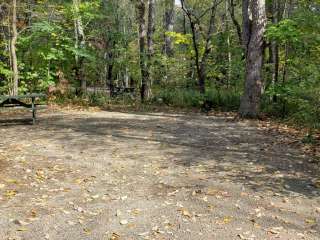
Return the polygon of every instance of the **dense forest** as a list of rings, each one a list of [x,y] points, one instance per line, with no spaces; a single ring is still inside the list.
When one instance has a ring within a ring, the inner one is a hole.
[[[244,117],[255,117],[266,115],[285,119],[313,129],[320,127],[320,0],[312,0],[153,0],[2,0],[0,4],[0,95],[14,95],[33,92],[59,92],[70,98],[82,98],[93,104],[104,104],[115,99],[183,107],[237,111]]]

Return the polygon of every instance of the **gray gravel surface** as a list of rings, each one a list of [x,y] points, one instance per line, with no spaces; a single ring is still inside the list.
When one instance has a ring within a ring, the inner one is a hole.
[[[160,113],[138,113],[60,111],[43,113],[37,125],[31,126],[23,121],[1,117],[0,126],[0,239],[51,240],[153,239],[205,240],[261,239],[320,239],[320,192],[313,183],[319,178],[319,166],[293,145],[285,145],[278,139],[286,137],[268,134],[251,122],[236,122],[224,117]]]

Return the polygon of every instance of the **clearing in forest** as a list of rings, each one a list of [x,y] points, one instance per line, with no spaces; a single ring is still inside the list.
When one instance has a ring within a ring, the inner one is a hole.
[[[59,111],[61,112],[41,114],[38,125],[31,126],[21,122],[0,120],[0,239],[52,240],[155,239],[203,240],[264,239],[320,239],[320,194],[315,181],[319,176],[319,166],[295,146],[283,143],[283,139],[291,136],[278,136],[267,133],[252,122],[236,122],[224,117],[190,114],[138,113]]]

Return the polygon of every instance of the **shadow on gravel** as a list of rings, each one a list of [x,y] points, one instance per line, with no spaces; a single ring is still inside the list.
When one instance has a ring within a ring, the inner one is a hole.
[[[87,118],[83,115],[57,116],[42,118],[37,128],[32,128],[32,131],[42,130],[43,138],[66,144],[79,151],[85,147],[89,149],[101,142],[101,147],[107,147],[104,142],[105,136],[109,136],[123,142],[134,141],[138,144],[160,143],[157,147],[164,149],[180,149],[172,153],[172,164],[190,167],[201,164],[204,168],[205,173],[209,176],[218,180],[229,180],[236,183],[240,183],[258,192],[263,191],[268,191],[285,196],[297,194],[312,198],[320,195],[319,190],[312,186],[312,179],[317,178],[319,173],[319,166],[308,162],[309,158],[299,155],[299,151],[293,147],[277,144],[273,136],[269,136],[253,126],[227,121],[223,118],[198,116],[176,116],[132,114],[111,114],[103,117],[93,117]]]
[[[5,126],[11,126],[28,125],[33,125],[32,119],[28,119],[26,118],[24,119],[20,118],[18,119],[0,119],[0,127]]]

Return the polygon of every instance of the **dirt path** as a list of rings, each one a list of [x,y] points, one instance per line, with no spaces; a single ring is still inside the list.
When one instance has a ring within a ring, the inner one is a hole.
[[[267,134],[252,124],[233,122],[221,117],[209,117],[196,115],[141,114],[98,112],[61,112],[43,114],[37,126],[0,121],[0,239],[17,239],[34,240],[53,239],[57,240],[150,239],[204,240],[263,239],[320,239],[320,192],[311,182],[320,175],[319,166],[313,163],[295,147],[283,145],[281,141]]]

